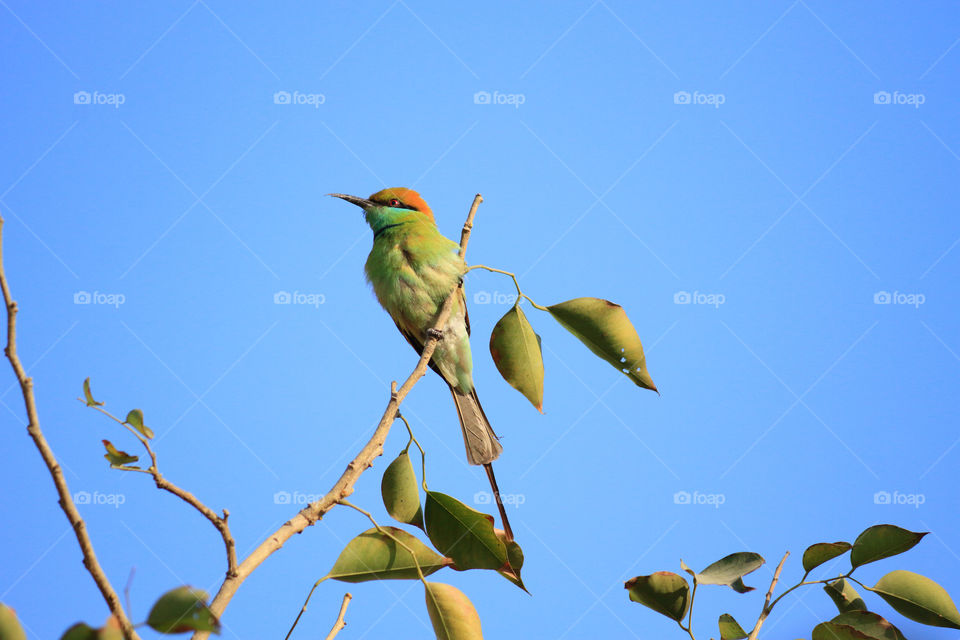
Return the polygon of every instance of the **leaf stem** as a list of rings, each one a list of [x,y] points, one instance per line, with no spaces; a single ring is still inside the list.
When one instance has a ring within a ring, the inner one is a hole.
[[[690,602],[688,608],[688,614],[687,625],[685,628],[679,620],[678,625],[690,635],[691,640],[695,640],[695,636],[692,632],[692,615],[696,592],[698,585],[695,575],[693,578],[693,588],[691,594]]]
[[[91,405],[81,398],[77,400],[101,413],[127,429],[139,440],[150,457],[151,463],[150,467],[145,470],[128,466],[113,467],[126,471],[135,471],[151,475],[157,488],[168,492],[178,497],[198,511],[211,522],[220,534],[225,546],[227,558],[227,577],[233,577],[237,575],[237,568],[236,545],[228,523],[229,512],[223,509],[223,515],[219,515],[206,505],[190,492],[167,480],[159,471],[157,457],[147,438],[125,421],[120,419],[98,405]]]
[[[425,451],[414,435],[408,420],[398,411],[396,416],[402,420],[408,431],[410,438],[404,451],[408,450],[411,443],[415,444],[421,453],[422,467],[421,484],[424,491],[428,491],[426,482],[425,459]]]
[[[373,517],[371,513],[363,509],[344,499],[338,501],[341,505],[349,507],[365,515],[379,532],[393,540],[397,544],[409,553],[417,571],[420,580],[424,583],[425,587],[427,583],[418,561],[412,549],[390,532],[380,526]]]
[[[314,592],[318,586],[328,578],[328,576],[324,576],[314,583],[301,609],[284,639],[284,640],[288,640],[293,632],[303,614],[307,609],[308,604]]]
[[[525,298],[533,307],[543,311],[550,311],[547,307],[538,304],[531,298],[522,292],[517,278],[514,273],[494,268],[484,265],[473,265],[467,268],[467,272],[477,269],[483,269],[495,273],[506,275],[512,278],[516,287],[518,296],[518,301]]]

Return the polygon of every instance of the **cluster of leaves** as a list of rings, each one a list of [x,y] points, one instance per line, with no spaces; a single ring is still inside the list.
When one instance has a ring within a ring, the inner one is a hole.
[[[420,579],[424,582],[427,607],[437,637],[444,640],[481,638],[480,618],[469,599],[454,586],[426,581],[426,577],[446,567],[460,571],[474,569],[493,570],[526,592],[520,573],[524,559],[521,547],[494,526],[494,517],[475,510],[449,495],[428,490],[424,482],[425,501],[421,507],[419,484],[408,453],[409,444],[384,472],[381,486],[382,500],[387,511],[397,522],[422,530],[433,545],[434,550],[403,529],[376,525],[350,541],[328,574],[319,580],[333,579],[348,582],[390,579]],[[639,386],[657,391],[648,372],[642,345],[635,329],[621,307],[609,301],[595,298],[579,298],[547,307],[534,306],[549,313],[594,353],[614,366]],[[490,338],[491,355],[501,375],[542,413],[544,372],[540,336],[535,333],[519,304],[525,296],[521,292],[516,303],[495,325]]]
[[[408,451],[409,445],[386,468],[381,481],[381,495],[386,510],[397,522],[423,531],[434,548],[429,547],[416,536],[398,527],[377,525],[354,538],[344,548],[327,575],[317,582],[329,579],[352,583],[374,580],[407,579],[421,580],[424,585],[427,610],[438,639],[463,640],[482,638],[480,618],[467,596],[451,585],[427,581],[426,577],[448,567],[458,571],[477,569],[495,571],[526,592],[520,573],[523,563],[522,548],[494,526],[493,516],[479,512],[447,494],[428,490],[424,484],[425,499],[421,505],[420,488]]]
[[[176,634],[197,631],[209,631],[220,634],[220,622],[207,606],[208,594],[204,591],[182,586],[169,591],[160,597],[152,608],[144,624],[163,634]],[[115,618],[111,616],[102,628],[94,628],[84,623],[77,623],[65,631],[59,640],[123,640],[123,634]],[[26,636],[12,609],[0,603],[0,637],[4,640],[26,640]]]
[[[536,308],[547,311],[565,328],[580,340],[595,354],[609,363],[640,387],[656,391],[656,387],[647,369],[643,347],[635,329],[621,306],[604,299],[583,297],[545,307],[534,304]],[[493,360],[504,379],[527,398],[539,412],[543,410],[543,388],[544,372],[540,336],[536,334],[519,304],[525,296],[520,294],[516,303],[496,324],[491,335],[490,350]]]
[[[209,597],[206,592],[187,586],[182,586],[171,590],[161,596],[154,604],[145,623],[156,631],[166,634],[176,634],[197,631],[210,631],[220,634],[220,622],[207,605]],[[124,637],[112,616],[102,628],[94,628],[84,623],[78,623],[72,626],[62,635],[60,640],[120,640]],[[101,440],[107,452],[104,456],[112,469],[143,471],[139,466],[130,466],[140,458],[118,449],[108,439]],[[144,442],[154,438],[154,431],[144,423],[144,413],[139,409],[132,409],[123,421],[114,418]],[[84,404],[103,412],[103,402],[95,400],[92,394],[89,377],[83,382]],[[5,614],[0,604],[0,640],[18,637],[5,635],[3,624]]]
[[[102,442],[106,450],[104,457],[110,464],[111,468],[134,470],[141,470],[138,466],[128,466],[138,461],[139,457],[118,449],[108,440],[103,438]],[[144,422],[144,416],[141,409],[130,410],[122,424],[147,440],[154,438],[155,434]],[[90,383],[89,377],[83,381],[84,402],[88,407],[97,408],[102,407],[104,403],[93,398]]]
[[[886,574],[871,588],[851,576],[861,566],[905,552],[915,546],[927,534],[909,531],[893,525],[884,524],[870,527],[861,533],[852,544],[844,541],[814,544],[804,551],[802,562],[805,573],[802,580],[765,606],[762,616],[766,617],[783,596],[801,586],[820,584],[837,607],[840,614],[812,629],[812,640],[903,640],[904,636],[896,627],[881,616],[869,610],[851,582],[879,596],[897,612],[911,620],[932,626],[960,629],[960,613],[946,591],[931,579],[909,571],[896,570]],[[625,583],[631,600],[642,604],[672,619],[693,638],[691,623],[694,599],[698,585],[728,585],[740,594],[754,590],[744,585],[742,577],[763,565],[765,561],[759,554],[742,552],[730,555],[712,564],[701,572],[694,572],[681,561],[681,568],[692,576],[693,588],[678,574],[665,571],[633,578]],[[807,581],[810,571],[850,551],[850,569],[845,574],[828,579]],[[731,615],[725,613],[718,619],[721,640],[740,640],[750,636]]]

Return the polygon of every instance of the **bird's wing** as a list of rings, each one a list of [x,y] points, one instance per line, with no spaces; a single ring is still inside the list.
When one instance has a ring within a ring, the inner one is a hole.
[[[423,348],[423,343],[420,338],[403,327],[396,319],[391,316],[398,330],[419,355],[422,355]],[[464,291],[461,286],[459,294],[459,300],[460,306],[463,311],[466,330],[468,337],[470,334],[470,324]],[[430,368],[443,378],[447,379],[432,359],[429,363]]]
[[[469,317],[464,288],[461,285],[459,295],[459,299],[460,305],[463,311],[465,325],[468,338],[471,334],[471,330]]]

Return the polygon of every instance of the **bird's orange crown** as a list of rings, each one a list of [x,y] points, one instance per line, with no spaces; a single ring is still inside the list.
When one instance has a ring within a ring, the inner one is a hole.
[[[384,189],[373,194],[369,198],[369,200],[381,205],[418,211],[434,222],[434,217],[432,211],[429,206],[421,196],[415,191],[411,189],[400,187]]]

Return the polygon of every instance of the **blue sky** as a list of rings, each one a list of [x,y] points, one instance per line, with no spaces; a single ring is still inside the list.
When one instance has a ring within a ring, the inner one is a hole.
[[[20,353],[35,379],[42,424],[74,491],[93,496],[81,509],[109,577],[122,589],[132,568],[133,617],[141,621],[159,593],[185,582],[214,592],[224,569],[220,539],[205,520],[140,476],[110,471],[102,458],[102,437],[134,453],[138,443],[75,400],[85,376],[115,414],[140,406],[157,437],[161,471],[217,509],[228,508],[241,556],[291,516],[295,508],[274,501],[279,491],[296,500],[326,491],[371,431],[386,403],[390,380],[406,378],[416,357],[374,300],[361,272],[371,237],[356,209],[324,195],[334,191],[366,195],[387,186],[414,186],[433,207],[441,230],[456,238],[474,193],[484,194],[467,260],[517,272],[525,291],[542,305],[587,295],[623,304],[642,338],[661,397],[634,387],[541,312],[526,310],[543,341],[546,378],[544,417],[499,378],[486,350],[489,332],[510,304],[510,279],[478,271],[469,275],[476,385],[506,450],[496,467],[526,559],[524,576],[533,598],[488,571],[434,576],[464,589],[479,610],[487,637],[680,637],[671,622],[627,600],[623,579],[688,563],[697,570],[732,551],[758,551],[768,560],[746,583],[765,588],[782,553],[791,550],[783,581],[797,582],[803,548],[817,541],[851,540],[868,525],[885,522],[932,533],[913,552],[861,570],[868,584],[896,567],[925,573],[960,598],[956,431],[960,338],[958,311],[960,126],[957,122],[960,16],[954,4],[793,2],[639,3],[605,0],[535,4],[395,2],[250,5],[204,0],[133,6],[122,3],[37,3],[3,0],[0,19],[3,46],[0,187],[7,272],[20,307]],[[33,638],[54,638],[77,619],[97,623],[106,616],[38,456],[22,429],[24,414],[10,373],[2,393],[0,598],[17,609]],[[225,638],[282,637],[314,580],[326,572],[347,540],[369,526],[359,514],[341,509],[290,542],[245,583],[224,617]],[[428,454],[428,483],[471,504],[487,485],[481,469],[466,466],[452,404],[441,381],[431,374],[403,406]],[[429,636],[420,585],[392,581],[354,586],[345,638]],[[784,600],[767,623],[772,637],[799,637],[833,614],[833,605],[814,587]],[[697,637],[711,637],[718,614],[730,611],[745,625],[755,619],[762,598],[715,587],[701,590],[694,618]],[[401,427],[390,434],[384,459],[362,477],[353,500],[387,520],[379,500],[379,473],[407,441]],[[325,633],[347,588],[331,582],[319,588],[298,635]],[[950,630],[921,629],[872,599],[909,637],[952,638]],[[274,304],[277,292],[296,293],[304,304]]]

